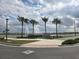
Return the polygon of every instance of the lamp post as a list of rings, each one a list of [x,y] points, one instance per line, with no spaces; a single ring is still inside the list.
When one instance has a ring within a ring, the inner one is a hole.
[[[6,19],[6,41],[8,38],[8,19]]]

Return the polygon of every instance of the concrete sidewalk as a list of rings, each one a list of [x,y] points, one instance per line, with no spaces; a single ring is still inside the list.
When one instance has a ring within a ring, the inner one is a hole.
[[[61,43],[65,40],[72,39],[79,38],[79,36],[74,36],[76,37],[72,36],[74,37],[68,37],[55,39],[49,40],[51,39],[37,39],[39,38],[35,39],[24,39],[20,38],[22,39],[13,38],[9,38],[7,39],[14,40],[39,40],[36,42],[34,42],[26,44],[21,45],[21,47],[28,47],[41,48],[45,48],[49,47],[47,48],[54,47],[59,47],[57,46],[61,45]]]
[[[61,46],[61,43],[65,40],[59,40],[55,39],[57,40],[42,40],[35,42],[30,43],[21,45],[21,47],[26,47],[39,48],[47,48],[58,47],[60,44]]]

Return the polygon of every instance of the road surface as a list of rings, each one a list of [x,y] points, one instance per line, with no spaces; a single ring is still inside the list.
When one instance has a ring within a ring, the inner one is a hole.
[[[0,59],[79,59],[79,47],[67,47],[65,48],[66,47],[61,48],[63,47],[59,48],[30,48],[16,47],[12,47],[4,46],[0,45]]]

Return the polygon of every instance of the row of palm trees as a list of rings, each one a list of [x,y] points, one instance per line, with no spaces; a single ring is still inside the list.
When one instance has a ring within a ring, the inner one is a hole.
[[[34,35],[34,26],[38,24],[38,22],[37,21],[33,19],[29,19],[22,17],[18,16],[18,18],[17,18],[21,23],[22,28],[21,33],[21,37],[23,37],[23,29],[24,23],[28,24],[26,23],[31,23],[33,28],[33,32],[32,32]],[[61,20],[57,18],[53,18],[55,19],[51,22],[56,25],[56,37],[58,37],[58,24],[61,24]],[[44,28],[45,26],[45,35],[47,33],[47,29],[46,26],[48,21],[48,17],[43,17],[41,18],[45,24]]]

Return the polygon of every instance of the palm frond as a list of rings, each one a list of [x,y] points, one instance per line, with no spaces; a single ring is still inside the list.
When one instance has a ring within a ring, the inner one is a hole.
[[[53,19],[52,23],[57,24],[61,24],[61,20],[57,19],[59,18],[54,18],[54,21]]]
[[[25,18],[24,22],[27,23],[29,23],[29,19]]]
[[[42,17],[42,20],[46,23],[48,21],[48,17]]]
[[[21,22],[25,21],[24,20],[24,17],[17,16],[19,17],[17,19]]]
[[[38,24],[38,22],[32,19],[30,21],[31,24]]]

